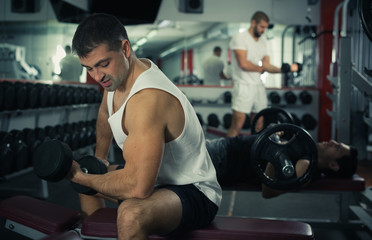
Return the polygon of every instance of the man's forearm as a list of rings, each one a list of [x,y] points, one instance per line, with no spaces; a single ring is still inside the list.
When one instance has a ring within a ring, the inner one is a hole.
[[[247,71],[253,72],[257,72],[262,73],[263,70],[262,67],[259,66],[254,64],[250,61],[246,60],[247,61],[243,61],[239,63],[239,67],[244,70]]]
[[[269,64],[265,65],[264,63],[263,68],[263,69],[265,72],[272,73],[280,73],[282,72],[281,69],[273,65]]]

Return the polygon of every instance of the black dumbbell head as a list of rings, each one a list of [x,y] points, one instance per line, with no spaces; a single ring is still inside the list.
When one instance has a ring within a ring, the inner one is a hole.
[[[217,128],[220,124],[220,122],[217,115],[214,113],[210,113],[212,114],[209,114],[207,118],[208,124],[208,126],[211,126]]]
[[[282,73],[286,73],[290,72],[290,68],[291,69],[289,64],[287,63],[283,63],[281,67],[281,71]]]
[[[223,126],[225,129],[229,129],[231,125],[232,119],[232,114],[230,113],[226,113],[223,117]]]
[[[82,170],[87,173],[94,174],[103,174],[107,173],[107,168],[105,164],[100,160],[96,158],[93,156],[85,156],[76,161],[79,163]],[[96,191],[88,187],[72,182],[71,183],[72,187],[79,193],[87,195],[93,195],[97,193]]]
[[[67,174],[71,168],[72,164],[72,152],[68,145],[57,140],[47,140],[40,145],[35,151],[33,155],[33,164],[34,170],[37,176],[45,180],[55,182],[63,179]]]
[[[224,103],[231,103],[232,97],[232,95],[230,91],[226,91],[224,94]]]

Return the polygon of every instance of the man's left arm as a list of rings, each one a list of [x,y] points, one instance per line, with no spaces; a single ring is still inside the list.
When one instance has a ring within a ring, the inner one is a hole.
[[[282,69],[271,64],[270,61],[270,57],[268,56],[264,56],[264,58],[262,60],[262,65],[263,69],[265,72],[274,73],[283,73]],[[290,65],[290,69],[289,70],[290,72],[294,72],[298,71],[299,68],[297,64],[295,63],[294,63]]]
[[[270,57],[268,56],[264,56],[264,58],[262,60],[262,65],[263,69],[265,72],[274,73],[281,73],[281,69],[275,66],[270,63]]]
[[[295,166],[296,174],[297,178],[301,178],[306,172],[310,164],[309,160],[305,159],[299,159],[296,164]],[[280,195],[286,193],[286,191],[280,190],[275,189],[271,188],[264,184],[261,184],[262,190],[262,196],[265,198],[272,198]],[[271,178],[275,178],[275,170],[274,166],[270,163],[268,163],[265,170],[265,174],[269,177]],[[303,185],[302,188],[305,188],[311,182],[309,181]]]
[[[91,188],[104,195],[111,198],[121,200],[132,198],[147,198],[153,191],[163,154],[165,143],[165,134],[166,121],[164,111],[159,111],[159,105],[166,110],[165,104],[159,104],[160,100],[155,96],[147,94],[143,94],[142,91],[131,98],[127,105],[125,117],[125,127],[128,132],[128,136],[123,145],[123,156],[126,162],[123,169],[112,171],[102,175],[96,174],[83,174],[76,162],[74,162],[72,172],[68,178],[72,181]]]

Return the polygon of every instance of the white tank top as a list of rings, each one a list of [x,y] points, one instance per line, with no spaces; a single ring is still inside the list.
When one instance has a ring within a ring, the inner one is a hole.
[[[164,155],[161,164],[156,183],[157,186],[162,185],[180,185],[193,184],[213,202],[219,207],[222,196],[222,191],[217,179],[215,169],[206,148],[205,139],[200,123],[192,106],[185,96],[158,68],[152,61],[148,60],[151,63],[151,67],[140,75],[136,80],[129,94],[127,99],[117,112],[112,115],[113,97],[115,92],[109,92],[107,99],[109,115],[108,120],[112,130],[115,141],[121,149],[127,136],[124,132],[121,126],[123,114],[124,110],[129,99],[135,94],[143,89],[149,88],[160,89],[176,97],[182,105],[186,119],[183,131],[179,137],[165,144]]]

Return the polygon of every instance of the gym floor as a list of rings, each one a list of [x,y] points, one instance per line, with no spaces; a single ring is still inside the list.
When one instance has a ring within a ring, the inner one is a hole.
[[[372,233],[362,229],[348,229],[333,225],[329,223],[337,220],[339,216],[338,205],[340,195],[317,192],[288,193],[272,199],[263,199],[259,192],[251,191],[224,191],[222,204],[217,215],[228,216],[280,219],[293,220],[308,222],[312,225],[316,240],[327,240],[331,239],[344,240],[372,240]],[[79,210],[79,201],[77,195],[71,187],[67,180],[55,183],[48,183],[49,196],[45,200],[51,202],[73,209]],[[0,184],[1,195],[6,195],[4,189],[19,189],[22,191],[27,191],[29,196],[37,196],[38,186],[40,182],[31,169],[29,172]],[[358,174],[366,179],[366,186],[372,189],[372,166],[360,166],[358,169]],[[30,239],[14,233],[1,227],[0,232],[1,239],[12,240],[17,240]],[[107,207],[116,207],[113,203],[108,203]],[[0,219],[1,226],[4,226],[4,219]],[[0,200],[7,198],[3,196],[1,196]]]

